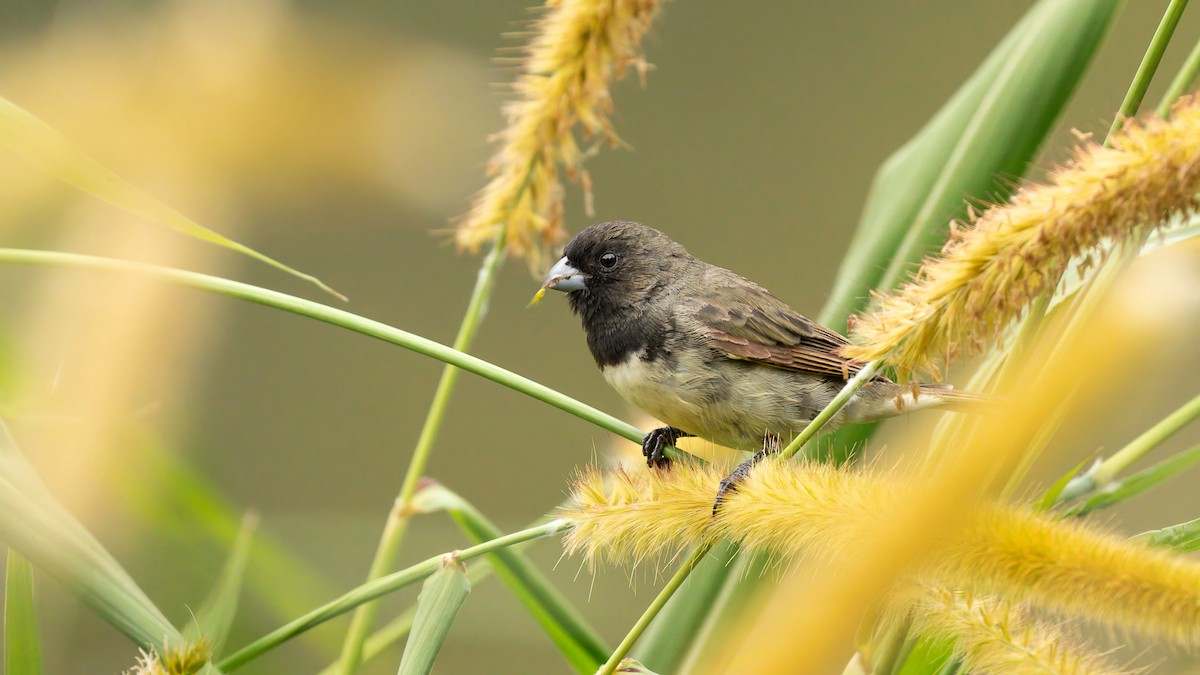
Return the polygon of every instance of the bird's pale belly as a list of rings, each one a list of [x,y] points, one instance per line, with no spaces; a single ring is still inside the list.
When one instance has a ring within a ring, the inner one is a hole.
[[[626,400],[669,425],[721,445],[757,452],[766,436],[789,438],[800,431],[836,392],[838,388],[819,378],[735,360],[722,359],[702,364],[701,354],[673,354],[671,358],[648,361],[635,354],[621,363],[602,368],[603,377]]]

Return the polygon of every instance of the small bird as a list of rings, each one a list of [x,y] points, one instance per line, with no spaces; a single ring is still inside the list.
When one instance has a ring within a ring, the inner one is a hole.
[[[864,365],[839,355],[840,348],[848,344],[847,338],[806,318],[765,289],[731,271],[699,260],[662,232],[629,220],[595,224],[578,233],[565,247],[563,257],[548,271],[538,297],[547,289],[565,292],[571,308],[581,318],[589,349],[605,380],[627,401],[668,424],[646,435],[642,449],[650,467],[667,465],[664,448],[685,436],[697,436],[734,449],[759,452],[756,459],[797,435]],[[920,409],[986,402],[985,397],[955,390],[940,384],[899,385],[880,375],[857,393],[831,422],[831,426],[872,421]]]

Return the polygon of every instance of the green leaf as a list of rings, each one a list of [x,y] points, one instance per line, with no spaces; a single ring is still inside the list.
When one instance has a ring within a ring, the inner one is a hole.
[[[557,646],[577,673],[588,675],[594,673],[604,663],[611,651],[582,616],[526,557],[523,553],[515,549],[501,549],[487,557],[498,575]],[[490,520],[458,494],[439,484],[433,483],[423,488],[414,499],[413,506],[419,512],[426,513],[445,509],[475,544],[499,537],[502,533]]]
[[[225,247],[254,258],[313,284],[337,298],[347,300],[344,296],[314,277],[303,273],[204,227],[126,181],[90,157],[59,132],[29,112],[0,96],[0,145],[6,146],[27,161],[68,184],[136,216],[203,241]]]
[[[162,650],[165,641],[169,648],[184,645],[184,639],[109,553],[50,493],[30,465],[24,460],[4,425],[0,422],[0,539],[19,551],[37,567],[59,580],[103,618],[144,649]]]
[[[5,674],[38,675],[43,672],[41,653],[34,601],[34,584],[33,571],[29,562],[11,548],[8,552],[5,584],[4,631]]]
[[[1175,455],[1126,478],[1110,484],[1089,498],[1080,506],[1069,511],[1073,514],[1082,516],[1098,509],[1103,508],[1145,492],[1188,469],[1200,462],[1200,446],[1196,446]]]
[[[443,643],[455,619],[471,588],[464,565],[451,553],[443,557],[441,568],[424,582],[418,600],[416,613],[397,675],[427,675],[431,670]]]
[[[1196,519],[1158,530],[1154,530],[1135,535],[1135,539],[1143,540],[1148,544],[1153,546],[1168,547],[1182,553],[1192,552],[1200,549],[1200,519]]]
[[[190,642],[207,641],[213,655],[220,654],[230,630],[235,615],[248,561],[251,541],[258,524],[258,516],[251,513],[243,518],[242,525],[230,555],[209,596],[199,608],[183,633]]]
[[[1042,0],[1020,21],[965,84],[913,139],[891,156],[876,174],[855,238],[837,276],[827,317],[840,320],[864,308],[867,290],[893,288],[914,263],[938,248],[945,239],[948,221],[964,217],[966,199],[1002,200],[1011,193],[1016,181],[1023,176],[1071,96],[1116,15],[1120,0]]]
[[[932,673],[939,673],[952,656],[954,647],[954,642],[950,640],[922,637],[918,641],[906,660],[899,670],[897,675],[928,675]]]

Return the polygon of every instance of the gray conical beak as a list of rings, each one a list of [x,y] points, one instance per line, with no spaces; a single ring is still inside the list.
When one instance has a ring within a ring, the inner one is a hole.
[[[567,258],[563,257],[550,269],[544,278],[542,288],[546,288],[566,292],[576,291],[585,289],[588,275],[580,272],[569,264]]]

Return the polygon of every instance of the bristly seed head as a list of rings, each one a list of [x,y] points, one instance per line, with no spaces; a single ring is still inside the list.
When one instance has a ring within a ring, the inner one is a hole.
[[[560,165],[571,178],[582,177],[586,203],[591,204],[590,179],[581,169],[582,162],[605,141],[614,146],[620,142],[609,119],[613,107],[608,85],[633,65],[642,77],[647,69],[639,54],[639,43],[649,28],[659,6],[659,0],[547,0],[547,13],[537,22],[535,34],[522,59],[523,73],[514,86],[518,98],[504,107],[509,126],[496,136],[502,145],[489,164],[490,182],[475,199],[471,210],[457,228],[456,241],[460,249],[474,250],[494,239],[500,227],[507,227],[507,252],[527,258],[532,268],[543,268],[548,249],[563,239],[563,189],[559,176]],[[574,131],[578,126],[584,140],[593,140],[591,146],[581,150]]]

